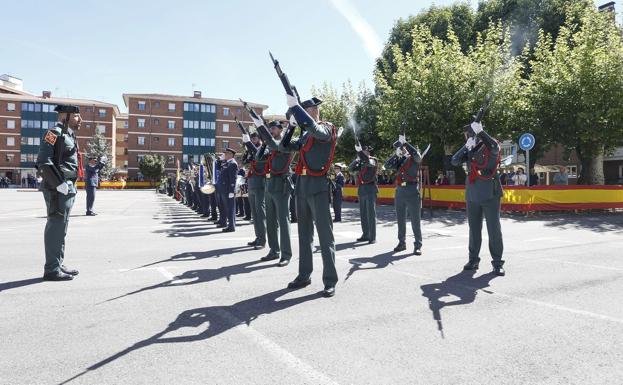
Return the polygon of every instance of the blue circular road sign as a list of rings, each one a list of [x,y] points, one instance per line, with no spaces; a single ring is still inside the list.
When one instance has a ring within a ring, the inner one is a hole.
[[[519,146],[522,150],[527,151],[531,151],[535,144],[535,138],[532,134],[528,133],[526,133],[521,136],[519,140]]]

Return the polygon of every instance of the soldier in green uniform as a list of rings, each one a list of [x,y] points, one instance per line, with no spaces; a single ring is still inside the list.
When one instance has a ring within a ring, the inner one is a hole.
[[[58,114],[58,124],[47,131],[41,143],[37,160],[37,167],[43,179],[40,189],[43,194],[47,210],[47,221],[44,233],[45,254],[46,258],[43,279],[49,281],[62,281],[71,280],[78,274],[77,270],[70,269],[63,264],[65,255],[65,241],[70,213],[74,202],[77,191],[75,184],[80,172],[78,146],[75,131],[79,129],[82,121],[79,112],[79,106],[59,105],[54,109]]]
[[[330,211],[330,197],[328,173],[332,163],[337,136],[337,129],[332,124],[319,121],[319,99],[313,98],[300,104],[295,96],[287,94],[287,102],[289,109],[290,123],[289,132],[295,126],[300,127],[303,132],[298,140],[290,142],[290,138],[286,133],[279,145],[279,152],[299,152],[299,158],[295,170],[298,177],[295,189],[299,244],[299,271],[297,277],[287,285],[289,289],[297,289],[305,287],[311,284],[311,276],[313,269],[313,248],[314,223],[318,234],[323,265],[324,297],[332,297],[335,293],[335,286],[338,281],[338,277],[335,265],[335,243],[333,233],[333,224]]]
[[[376,243],[376,202],[378,191],[377,181],[378,163],[377,159],[370,156],[372,148],[368,146],[362,148],[360,144],[356,143],[355,148],[358,157],[348,166],[351,173],[357,173],[358,196],[360,211],[360,219],[362,231],[362,236],[356,242],[368,242],[370,245]]]
[[[492,262],[494,273],[499,276],[504,276],[503,243],[500,220],[500,208],[503,192],[499,175],[497,171],[500,161],[500,148],[499,143],[485,132],[479,121],[465,127],[466,144],[453,155],[452,164],[458,166],[466,162],[468,171],[465,193],[466,206],[469,228],[469,262],[464,266],[464,270],[478,270],[480,260],[479,256],[482,240],[482,229],[483,215],[486,221],[489,243],[489,250],[492,257]]]
[[[406,250],[406,216],[408,211],[410,217],[413,234],[415,238],[414,247],[414,255],[421,255],[422,242],[421,221],[421,200],[419,188],[419,171],[421,163],[421,156],[416,148],[407,142],[404,135],[400,135],[394,155],[387,160],[385,164],[386,169],[396,170],[396,174],[395,181],[396,185],[395,198],[395,206],[398,228],[398,238],[399,242],[393,251],[398,252]]]
[[[289,170],[292,159],[292,153],[280,151],[279,147],[282,137],[282,133],[283,127],[279,121],[271,121],[269,125],[271,137],[263,138],[268,147],[271,151],[269,158],[269,170],[266,176],[267,180],[266,185],[266,217],[268,242],[270,249],[269,254],[261,260],[266,261],[281,258],[278,266],[285,266],[289,264],[292,254],[290,235],[289,208],[289,202],[290,194],[293,188]]]
[[[248,166],[248,195],[255,234],[255,239],[247,244],[257,249],[264,249],[266,242],[266,217],[265,194],[265,180],[268,170],[268,152],[264,146],[258,157],[258,153],[262,145],[261,141],[257,132],[253,132],[248,136],[243,134],[243,141],[246,148],[246,151],[243,157],[243,163]]]

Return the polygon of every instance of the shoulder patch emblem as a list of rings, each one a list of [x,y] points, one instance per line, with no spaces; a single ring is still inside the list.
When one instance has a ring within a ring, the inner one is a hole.
[[[55,145],[57,139],[57,135],[55,134],[51,131],[47,131],[46,136],[45,134],[44,140],[48,143],[52,145]]]

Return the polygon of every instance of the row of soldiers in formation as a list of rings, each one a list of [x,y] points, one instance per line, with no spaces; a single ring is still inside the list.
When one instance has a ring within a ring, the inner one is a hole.
[[[256,236],[251,244],[261,249],[268,240],[269,253],[264,259],[280,259],[279,265],[286,266],[291,259],[289,208],[290,195],[294,191],[298,226],[299,257],[298,276],[287,286],[292,289],[301,288],[311,284],[314,226],[318,235],[323,263],[324,296],[333,296],[338,278],[335,266],[335,243],[330,208],[330,181],[328,177],[338,135],[334,125],[319,120],[319,106],[321,101],[316,98],[303,102],[287,93],[288,114],[289,118],[287,133],[298,127],[302,132],[296,141],[282,136],[283,126],[280,122],[265,123],[260,117],[252,116],[259,136],[243,134],[243,141],[247,150],[258,155],[249,160],[249,198]],[[44,235],[46,261],[44,269],[44,279],[52,281],[71,280],[78,272],[64,265],[65,240],[69,217],[77,193],[76,184],[80,171],[76,133],[82,124],[78,106],[60,105],[55,110],[58,114],[59,122],[45,134],[39,150],[37,166],[43,181],[41,188],[47,209],[47,220]],[[503,247],[500,223],[500,203],[502,192],[498,171],[500,147],[498,142],[487,134],[480,123],[476,121],[465,127],[465,143],[452,158],[453,165],[467,164],[468,174],[465,193],[469,228],[469,260],[463,269],[470,270],[478,269],[483,217],[486,219],[492,263],[496,274],[504,275]],[[399,243],[394,250],[399,251],[406,249],[406,212],[410,213],[412,229],[415,239],[414,252],[420,255],[422,247],[420,220],[421,199],[419,189],[418,171],[422,160],[417,150],[401,134],[395,154],[384,164],[397,172],[395,205],[397,217]],[[357,176],[363,235],[357,241],[372,243],[376,242],[376,171],[378,163],[368,150],[357,145],[358,157],[350,166]],[[217,164],[218,176],[213,204],[221,208],[220,224],[226,232],[235,230],[235,190],[238,167],[234,158],[235,150],[228,149]],[[294,187],[290,175],[290,164],[295,153],[299,155],[295,169],[297,182]],[[266,145],[266,150],[260,151],[260,141]]]
[[[287,266],[293,256],[290,229],[290,202],[293,195],[298,225],[299,258],[298,275],[287,287],[292,289],[303,288],[311,283],[314,228],[318,235],[323,263],[323,294],[328,297],[333,296],[338,278],[335,266],[335,243],[330,209],[333,186],[344,183],[342,173],[330,174],[337,137],[336,128],[330,123],[319,121],[320,100],[316,98],[300,103],[294,98],[288,97],[289,121],[285,123],[286,129],[301,128],[301,137],[292,141],[284,140],[284,123],[277,121],[266,123],[260,118],[253,119],[258,131],[242,136],[246,152],[243,158],[247,168],[248,200],[256,238],[247,244],[257,249],[270,248],[261,261],[279,260],[278,266]],[[451,158],[454,165],[467,163],[468,175],[466,186],[467,213],[469,226],[469,258],[464,270],[478,270],[483,216],[486,220],[494,273],[504,275],[503,246],[500,222],[500,202],[502,190],[497,171],[499,163],[499,143],[485,132],[478,121],[465,127],[466,144]],[[417,148],[400,135],[394,153],[385,163],[385,168],[396,172],[395,208],[398,231],[398,243],[393,251],[398,252],[406,250],[407,213],[409,217],[414,238],[413,253],[421,256],[423,243],[420,219],[422,206],[419,179],[422,156]],[[376,244],[376,204],[378,191],[377,180],[379,161],[372,154],[372,148],[356,144],[357,156],[348,167],[356,177],[362,234],[356,242]],[[234,157],[235,151],[227,148],[216,168],[216,193],[208,195],[199,193],[187,196],[190,205],[216,208],[221,214],[216,222],[225,232],[235,228],[235,190],[238,167]],[[295,152],[299,155],[292,174],[291,166]],[[293,174],[298,182],[293,184]]]

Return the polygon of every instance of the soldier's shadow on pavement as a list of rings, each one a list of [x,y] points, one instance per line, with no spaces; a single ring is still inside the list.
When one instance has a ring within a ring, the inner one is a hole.
[[[248,250],[252,250],[254,248],[252,246],[248,246],[240,246],[218,249],[214,249],[205,251],[197,252],[184,252],[162,260],[142,265],[132,270],[134,270],[152,266],[158,264],[169,262],[194,261],[223,256],[232,254],[236,252]]]
[[[0,283],[0,292],[21,287],[39,283],[44,282],[42,278],[38,277],[40,278],[33,278],[16,281],[6,282]]]
[[[491,294],[493,293],[484,289],[490,286],[491,280],[497,276],[492,271],[474,278],[476,271],[471,271],[463,271],[438,283],[427,284],[420,287],[422,291],[422,295],[428,299],[428,304],[439,331],[442,338],[445,338],[441,314],[441,309],[445,307],[463,305],[469,304],[474,302],[479,291]],[[451,299],[441,300],[446,297],[454,297],[457,299]]]
[[[347,281],[352,275],[358,271],[365,270],[369,270],[382,269],[387,267],[393,263],[411,256],[411,253],[406,253],[398,254],[394,251],[390,251],[382,254],[380,254],[370,257],[353,258],[349,260],[351,267],[344,280]],[[364,266],[370,264],[373,266],[366,267]]]
[[[206,269],[190,270],[170,280],[165,281],[158,284],[142,288],[104,301],[99,304],[108,302],[151,290],[163,288],[179,287],[204,283],[218,280],[224,278],[230,281],[232,276],[236,275],[247,274],[252,272],[269,268],[273,268],[276,264],[267,264],[259,260],[241,263],[234,265],[225,266],[213,269]]]
[[[249,325],[260,316],[275,313],[311,300],[321,298],[321,292],[281,300],[277,299],[291,291],[287,289],[282,289],[238,302],[228,306],[210,306],[191,309],[183,312],[163,330],[146,339],[142,340],[123,350],[92,365],[82,372],[60,383],[66,384],[82,376],[87,373],[98,369],[136,350],[155,344],[180,343],[202,341],[221,334],[240,325]],[[197,333],[189,335],[166,337],[170,333],[174,334],[179,331],[191,329]]]

